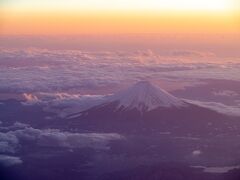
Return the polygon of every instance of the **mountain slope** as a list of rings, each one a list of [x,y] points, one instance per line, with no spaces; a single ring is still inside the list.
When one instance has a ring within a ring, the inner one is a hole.
[[[101,101],[97,101],[97,103],[91,105],[88,109],[78,113],[74,113],[69,116],[68,118],[74,118],[79,116],[83,114],[83,113],[92,109],[96,109],[100,108],[103,109],[104,107],[108,109],[112,109],[113,112],[122,111],[130,111],[132,110],[137,111],[141,113],[145,113],[161,107],[164,108],[179,108],[188,106],[188,103],[180,99],[173,96],[164,90],[158,87],[151,84],[150,82],[146,81],[141,81],[124,90],[111,95],[108,95],[102,98]]]
[[[184,135],[188,134],[197,135],[209,135],[225,133],[238,133],[238,129],[240,129],[240,124],[237,118],[227,116],[216,112],[212,110],[189,103],[186,102],[171,95],[165,91],[146,82],[140,82],[125,90],[107,97],[106,98],[103,103],[95,106],[80,113],[71,115],[68,122],[71,127],[79,127],[90,130],[96,130],[108,132],[135,132],[133,131],[142,132],[169,132]]]

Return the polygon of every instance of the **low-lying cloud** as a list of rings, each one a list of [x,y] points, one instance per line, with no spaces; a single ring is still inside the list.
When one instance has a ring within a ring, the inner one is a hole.
[[[39,146],[43,146],[50,147],[54,146],[56,147],[77,148],[81,148],[86,147],[100,149],[108,149],[108,145],[109,141],[114,140],[118,140],[123,139],[123,136],[115,133],[79,133],[63,132],[59,130],[53,129],[37,129],[30,127],[15,130],[11,130],[5,133],[0,133],[0,151],[3,153],[7,152],[12,153],[16,152],[20,145],[21,147],[21,142],[33,143]]]
[[[21,164],[23,162],[19,157],[4,155],[0,155],[0,164],[3,166],[7,166],[5,167]]]
[[[213,95],[217,96],[230,97],[235,97],[239,96],[239,94],[233,91],[229,90],[223,90],[221,91],[213,92]]]
[[[105,87],[114,87],[118,88],[119,84],[123,84],[127,82],[135,82],[144,79],[155,81],[162,79],[176,80],[199,79],[221,79],[240,80],[239,67],[239,59],[229,58],[220,58],[209,52],[202,52],[186,50],[179,51],[175,50],[167,55],[162,55],[149,50],[145,51],[127,52],[112,51],[110,52],[95,52],[63,50],[53,50],[31,48],[27,49],[1,49],[0,62],[1,60],[0,69],[1,70],[0,77],[0,92],[17,92],[21,93],[44,92],[65,92],[71,90],[71,92],[98,90]],[[27,97],[33,100],[35,97]]]
[[[217,102],[207,102],[192,100],[185,100],[188,101],[190,103],[195,104],[199,106],[207,108],[213,110],[222,114],[224,114],[232,116],[240,116],[240,106],[230,106]]]
[[[81,133],[65,132],[55,129],[36,129],[31,127],[27,124],[19,123],[17,122],[11,126],[5,127],[4,130],[6,132],[0,132],[0,152],[3,156],[0,156],[0,163],[2,162],[7,165],[17,164],[22,161],[18,158],[12,156],[15,154],[24,146],[54,147],[73,149],[90,148],[101,150],[109,150],[109,141],[122,140],[125,138],[121,135],[116,133]],[[13,127],[15,128],[13,131]]]
[[[24,101],[21,103],[24,105],[40,105],[46,113],[47,112],[51,112],[57,114],[58,116],[63,118],[71,114],[86,110],[87,109],[95,105],[97,105],[103,102],[105,95],[83,95],[79,94],[59,93],[35,93],[37,94],[24,93]]]

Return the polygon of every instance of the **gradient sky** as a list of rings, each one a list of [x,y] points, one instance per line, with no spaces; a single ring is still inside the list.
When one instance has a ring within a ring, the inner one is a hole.
[[[238,0],[160,0],[73,0],[2,0],[0,3],[0,26],[1,24],[0,34],[4,35],[41,34],[47,35],[66,34],[107,34],[130,33],[215,33],[239,33],[240,27],[240,10]]]

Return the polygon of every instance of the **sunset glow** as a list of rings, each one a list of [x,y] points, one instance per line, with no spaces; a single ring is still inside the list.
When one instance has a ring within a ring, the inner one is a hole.
[[[97,34],[136,33],[238,33],[240,26],[237,1],[233,0],[204,0],[200,1],[192,0],[168,0],[170,1],[158,0],[140,1],[134,0],[130,1],[124,0],[93,0],[87,1],[67,0],[53,1],[44,0],[40,1],[20,0],[6,0],[1,3],[1,9],[2,15],[0,21],[2,27],[0,31],[1,34]]]
[[[52,1],[46,0],[37,1],[35,0],[5,0],[4,4],[5,4],[7,8],[22,10],[32,9],[39,10],[44,10],[48,9],[53,10],[65,10],[63,11],[70,10],[184,10],[193,11],[198,10],[203,11],[201,10],[218,11],[230,11],[235,8],[237,1],[233,0],[204,0],[200,1],[194,0],[171,0],[167,1],[163,0],[150,0],[146,1],[130,0],[132,1],[124,0],[90,0],[86,1],[80,0],[50,0]]]

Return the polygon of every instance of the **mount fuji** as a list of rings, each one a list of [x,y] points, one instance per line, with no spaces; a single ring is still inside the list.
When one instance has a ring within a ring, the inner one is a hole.
[[[173,96],[166,91],[157,86],[154,85],[147,81],[140,81],[133,85],[128,88],[118,92],[111,95],[108,95],[104,97],[99,101],[94,101],[88,109],[82,112],[76,113],[69,116],[69,118],[82,115],[83,114],[89,110],[94,108],[95,109],[103,108],[110,105],[113,105],[112,109],[116,112],[118,111],[122,112],[127,111],[137,111],[142,114],[153,110],[159,108],[182,108],[188,106],[188,103],[180,99]]]
[[[224,115],[209,109],[192,104],[179,98],[175,97],[164,90],[146,81],[140,81],[127,89],[105,97],[99,102],[88,109],[71,115],[67,118],[69,123],[72,127],[86,127],[90,130],[94,130],[98,129],[102,131],[124,131],[128,132],[139,131],[156,131],[185,134],[194,134],[199,135],[214,134],[219,132],[224,133],[228,132],[232,133],[234,131],[232,127],[235,126],[239,126],[237,118]]]
[[[171,107],[182,107],[187,105],[185,102],[173,96],[164,90],[158,87],[151,84],[150,82],[146,81],[140,81],[131,87],[123,91],[117,93],[109,97],[108,98],[108,102],[111,103],[115,102],[118,104],[117,109],[126,110],[131,110],[135,109],[139,111],[140,112],[145,112],[153,110],[160,107],[170,108]]]

